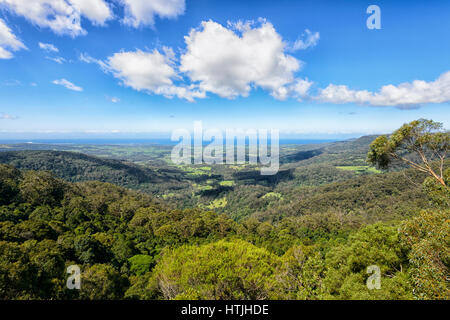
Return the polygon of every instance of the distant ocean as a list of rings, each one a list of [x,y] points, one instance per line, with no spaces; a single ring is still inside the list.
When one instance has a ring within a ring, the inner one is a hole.
[[[24,143],[37,144],[54,144],[63,145],[67,144],[88,145],[175,145],[179,142],[175,141],[171,141],[170,139],[16,139],[18,140],[8,139],[10,140],[4,139],[6,140],[0,140],[0,144],[20,144]],[[280,139],[280,144],[315,144],[339,141],[343,141],[338,139]],[[209,143],[205,142],[207,144]]]

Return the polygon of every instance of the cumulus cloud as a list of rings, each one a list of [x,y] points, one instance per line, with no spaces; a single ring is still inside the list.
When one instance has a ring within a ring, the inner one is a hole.
[[[153,26],[155,17],[156,16],[163,18],[174,18],[184,13],[185,9],[185,0],[123,0],[121,1],[124,6],[125,12],[124,23],[131,26],[136,27],[148,25]]]
[[[162,53],[156,49],[150,52],[145,52],[140,50],[125,52],[125,51],[117,53],[109,57],[104,61],[94,58],[86,54],[81,54],[79,58],[82,62],[98,64],[104,72],[110,73],[116,78],[120,80],[122,84],[137,90],[164,96],[168,98],[177,97],[191,101],[197,98],[205,98],[205,93],[197,89],[196,85],[177,85],[176,82],[182,80],[176,70],[173,51],[169,48],[164,47]]]
[[[63,78],[64,79],[54,80],[52,83],[56,85],[60,85],[63,86],[68,89],[71,90],[80,92],[83,91],[83,88],[82,88]]]
[[[43,43],[39,42],[38,44],[40,48],[41,49],[48,52],[55,52],[55,53],[59,52],[59,49],[52,44],[47,43]]]
[[[331,84],[324,89],[319,90],[319,94],[313,99],[324,102],[340,104],[347,103],[355,103],[364,105],[379,106],[393,106],[401,108],[414,108],[420,105],[432,103],[442,103],[450,101],[450,71],[443,74],[434,81],[428,82],[421,80],[417,80],[400,84],[396,86],[391,84],[383,86],[378,92],[372,92],[365,90],[353,90],[344,85],[337,85]]]
[[[139,91],[144,91],[165,96],[170,98],[174,96],[192,101],[195,98],[199,98],[204,97],[204,93],[197,90],[195,90],[195,86],[178,86],[174,84],[174,80],[180,79],[175,69],[174,61],[172,60],[173,54],[171,50],[166,48],[165,52],[161,53],[156,49],[151,52],[144,52],[140,50],[129,52],[123,52],[117,53],[107,59],[106,64],[108,70],[125,85]]]
[[[320,38],[320,33],[318,32],[312,32],[308,29],[305,29],[305,31],[300,38],[296,40],[293,45],[289,47],[290,51],[304,50],[310,47],[312,47],[316,46]]]
[[[107,63],[116,78],[120,79],[124,84],[137,90],[144,90],[155,91],[158,87],[165,86],[169,86],[173,84],[172,79],[176,77],[176,73],[167,57],[155,49],[151,52],[144,52],[139,50],[132,52],[123,52],[117,53],[107,59]]]
[[[17,51],[22,49],[26,49],[26,46],[13,34],[11,30],[1,18],[0,20],[0,59],[11,59],[15,55],[10,51]]]
[[[296,79],[293,83],[277,88],[275,92],[271,92],[273,97],[279,100],[285,100],[288,98],[294,98],[298,100],[298,101],[302,101],[309,98],[309,91],[313,84],[313,82],[306,79]]]
[[[212,21],[204,21],[199,28],[191,30],[185,38],[186,47],[178,59],[171,48],[164,47],[160,50],[155,49],[149,52],[140,50],[119,52],[103,60],[93,58],[87,54],[81,54],[79,58],[82,62],[98,64],[104,72],[111,74],[120,80],[122,84],[138,91],[161,95],[171,98],[176,97],[192,101],[197,98],[205,98],[207,93],[212,93],[230,99],[240,96],[248,96],[253,88],[261,88],[268,91],[275,98],[281,100],[293,97],[299,100],[306,98],[313,83],[306,79],[295,78],[295,73],[301,69],[303,63],[292,56],[285,53],[286,45],[282,38],[276,31],[272,24],[263,19],[259,19],[256,23],[252,21],[228,23],[226,27]]]
[[[113,14],[108,4],[103,0],[68,0],[80,13],[82,15],[91,21],[94,25],[104,25],[106,21],[112,18]]]
[[[292,97],[296,98],[301,101],[302,100],[308,98],[310,88],[312,87],[313,83],[314,82],[307,80],[309,79],[297,79],[294,84],[289,87],[289,92]]]
[[[295,75],[302,67],[303,62],[286,53],[290,48],[276,31],[272,24],[261,18],[258,22],[248,21],[229,22],[226,27],[213,21],[203,21],[199,28],[192,29],[185,39],[186,47],[182,49],[179,59],[171,48],[164,47],[160,50],[146,51],[139,50],[118,52],[103,60],[93,58],[86,54],[81,54],[79,59],[87,63],[95,63],[106,73],[111,74],[124,85],[139,91],[161,95],[169,98],[176,97],[192,101],[198,98],[205,98],[208,92],[230,99],[240,96],[248,96],[253,89],[258,88],[266,90],[275,98],[281,100],[292,98],[302,101],[306,100],[339,104],[344,103],[354,103],[375,106],[393,106],[403,108],[412,108],[422,104],[450,102],[450,70],[434,81],[429,82],[418,80],[398,85],[385,85],[377,93],[364,90],[354,90],[344,85],[332,84],[311,94],[313,82],[305,78]],[[306,29],[306,38],[293,47],[298,50],[315,45],[320,36],[318,32],[314,33]]]
[[[83,16],[90,20],[94,25],[103,25],[107,20],[112,18],[112,12],[108,4],[103,0],[10,0],[0,0],[0,8],[5,8],[10,11],[25,18],[37,26],[50,29],[57,34],[62,35],[69,35],[73,37],[86,34],[86,32],[81,25],[81,17]]]
[[[258,87],[268,90],[275,98],[284,98],[288,90],[286,86],[294,81],[294,73],[301,68],[302,63],[294,57],[284,53],[285,45],[281,37],[276,31],[272,24],[260,19],[258,26],[251,22],[244,23],[240,22],[231,25],[227,28],[213,21],[203,21],[200,28],[191,30],[190,34],[184,38],[187,46],[186,51],[181,57],[180,71],[186,73],[192,82],[197,82],[202,91],[211,92],[226,98],[234,98],[238,96],[247,96],[253,87]]]

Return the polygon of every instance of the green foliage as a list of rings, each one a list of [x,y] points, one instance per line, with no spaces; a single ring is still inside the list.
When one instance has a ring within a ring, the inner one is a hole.
[[[4,299],[76,299],[118,299],[122,298],[161,299],[317,299],[321,298],[342,299],[401,299],[412,298],[412,284],[425,289],[436,278],[416,277],[418,270],[428,270],[429,260],[417,257],[431,249],[418,250],[408,242],[400,242],[396,228],[380,224],[371,225],[358,230],[368,220],[363,216],[329,208],[338,204],[347,210],[355,204],[354,198],[368,193],[363,191],[355,192],[355,188],[365,181],[374,186],[372,198],[380,200],[383,193],[394,195],[393,200],[408,192],[397,177],[385,178],[374,176],[360,181],[348,183],[342,191],[332,185],[304,195],[304,208],[314,208],[314,204],[327,205],[322,213],[320,207],[306,214],[287,217],[272,222],[249,218],[236,223],[226,215],[194,209],[188,210],[172,210],[155,203],[150,197],[105,183],[95,182],[72,184],[61,181],[46,173],[20,172],[3,166],[4,177],[15,190],[0,208],[0,297]],[[65,289],[65,267],[72,264],[78,264],[82,271],[82,290],[76,292]],[[384,276],[381,290],[369,291],[365,285],[366,277],[365,268],[371,264],[380,265]],[[326,197],[319,201],[315,197],[338,191],[340,201],[326,203]],[[269,196],[266,189],[262,188],[259,198],[263,201],[283,201],[279,197]],[[426,291],[420,298],[434,298],[444,290],[441,283],[436,292]],[[432,247],[439,254],[449,246],[441,241],[444,247]],[[432,276],[447,272],[433,269]],[[351,198],[347,203],[343,194]],[[380,178],[379,184],[373,182]]]
[[[106,264],[96,264],[83,270],[81,280],[81,289],[79,295],[81,299],[97,300],[106,299],[118,299],[123,297],[125,290],[128,286],[128,279],[120,274],[120,273],[111,266]]]
[[[444,176],[445,186],[439,183],[434,179],[430,177],[426,178],[423,184],[424,191],[435,205],[439,207],[443,207],[450,208],[450,188],[448,187],[450,184],[450,168],[447,168],[444,172]]]
[[[9,164],[20,169],[29,170],[50,171],[58,177],[72,182],[89,181],[100,181],[107,182],[135,189],[140,189],[152,192],[156,190],[179,189],[182,185],[189,186],[186,181],[181,181],[180,176],[182,172],[178,170],[155,170],[152,168],[144,167],[128,162],[117,160],[105,159],[76,152],[50,151],[45,150],[41,151],[29,150],[27,151],[14,151],[0,152],[0,163]],[[51,150],[58,146],[52,146]],[[150,146],[146,149],[152,149]]]
[[[128,259],[130,263],[130,272],[137,275],[142,275],[150,271],[150,269],[154,266],[155,262],[155,261],[154,257],[148,255],[144,255],[140,254],[141,255],[136,255]]]
[[[389,148],[389,141],[388,137],[384,136],[380,136],[375,139],[371,144],[367,157],[367,161],[371,164],[376,166],[382,169],[387,169],[392,159],[389,156],[390,149]]]
[[[445,186],[445,182],[443,176],[443,169],[446,155],[450,149],[450,133],[442,128],[444,124],[425,119],[419,119],[406,124],[397,130],[388,138],[385,136],[380,136],[371,143],[367,157],[367,161],[371,164],[379,167],[385,169],[390,165],[393,160],[401,161],[409,165],[415,169],[428,174]],[[433,168],[433,161],[438,162],[438,169]],[[411,155],[419,159],[411,158]]]
[[[412,267],[411,271],[414,284],[414,295],[420,299],[450,299],[450,291],[449,282],[450,274],[449,270],[450,266],[450,210],[444,210],[422,211],[420,215],[403,223],[401,231],[404,243],[410,248],[409,256]]]
[[[19,192],[17,181],[21,175],[20,171],[10,166],[0,164],[0,205],[10,204],[9,203],[15,200]]]
[[[274,274],[280,263],[280,258],[270,253],[264,249],[258,248],[244,241],[236,240],[234,241],[221,241],[201,246],[183,246],[172,251],[165,253],[155,269],[153,277],[157,284],[157,290],[166,299],[188,298],[209,299],[271,299],[274,288]]]
[[[19,186],[21,197],[27,202],[34,206],[41,205],[56,205],[63,199],[66,183],[60,179],[56,179],[50,172],[37,172],[29,171],[24,173],[23,178],[20,183]]]
[[[227,205],[227,201],[226,197],[222,197],[224,198],[216,199],[207,206],[205,207],[208,209],[213,209],[211,210],[218,208],[222,208],[226,206]]]
[[[341,299],[411,299],[411,289],[409,282],[409,278],[405,271],[403,266],[407,266],[407,250],[401,243],[397,228],[378,223],[363,228],[355,234],[351,235],[347,241],[329,251],[326,256],[326,264],[328,269],[323,280],[326,288],[324,298]],[[380,268],[382,276],[381,289],[369,290],[366,285],[367,276],[367,266],[376,265]]]
[[[288,216],[316,215],[332,211],[340,211],[342,215],[349,215],[357,218],[364,223],[371,223],[396,219],[402,219],[412,215],[424,208],[431,207],[428,197],[420,184],[426,176],[411,169],[400,172],[381,174],[366,175],[340,182],[331,183],[323,186],[315,187],[303,187],[295,189],[289,187],[277,189],[283,194],[283,201],[272,202],[266,207],[254,214],[257,218],[267,220],[278,220]]]
[[[277,274],[277,284],[279,287],[278,294],[278,298],[285,299],[296,299],[305,300],[316,299],[320,298],[325,289],[323,280],[325,276],[326,267],[325,262],[321,253],[316,246],[310,246],[299,245],[291,247],[283,256],[282,259],[283,263]]]
[[[248,166],[169,167],[166,163],[144,163],[146,151],[139,147],[126,149],[110,146],[104,148],[116,156],[123,155],[140,164],[106,160],[74,153],[41,151],[0,153],[0,162],[13,163],[22,168],[51,170],[56,176],[44,171],[22,171],[7,165],[0,165],[0,299],[322,299],[448,299],[449,235],[449,189],[433,178],[425,179],[426,173],[411,170],[374,174],[366,169],[363,157],[374,137],[365,137],[351,141],[312,146],[283,146],[282,169],[279,175],[271,178],[261,177],[256,167]],[[431,149],[445,146],[445,133],[436,135],[441,127],[419,121],[394,136],[376,139],[373,161],[383,162],[381,157],[391,138],[400,148],[403,137],[417,133],[428,138],[420,141]],[[79,264],[82,274],[82,290],[67,290],[66,267]],[[368,265],[381,266],[381,290],[369,290],[366,285]],[[99,181],[86,181],[94,179],[111,182],[127,187],[152,192],[154,196]],[[449,172],[444,161],[444,180],[448,186]],[[195,185],[208,186],[208,190],[197,190]],[[91,151],[102,147],[85,147]]]

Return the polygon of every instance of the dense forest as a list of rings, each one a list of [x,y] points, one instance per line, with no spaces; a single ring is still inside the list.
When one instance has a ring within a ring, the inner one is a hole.
[[[389,144],[395,135],[385,142],[370,137],[355,141],[295,148],[285,154],[279,176],[260,180],[251,168],[184,168],[128,161],[112,160],[63,151],[0,151],[0,176],[0,299],[449,299],[450,235],[450,169],[444,160],[442,183],[438,182],[425,172],[395,164],[389,172],[366,169],[365,157],[369,149],[369,160],[388,162],[384,152],[394,155],[394,147]],[[81,268],[81,290],[71,290],[66,287],[67,269],[72,264]],[[369,290],[366,285],[367,266],[376,265],[381,269],[381,289]],[[197,187],[207,180],[212,180],[208,188]],[[433,161],[430,170],[437,166]]]

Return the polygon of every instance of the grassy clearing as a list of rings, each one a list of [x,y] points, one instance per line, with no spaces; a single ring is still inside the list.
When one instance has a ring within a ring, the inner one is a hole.
[[[211,170],[212,168],[208,166],[196,167],[187,166],[183,165],[177,165],[176,167],[186,172],[187,175],[196,176],[206,175],[210,176],[211,174]]]
[[[213,186],[209,185],[196,185],[196,187],[199,191],[203,191],[212,190],[213,188]]]
[[[353,171],[357,173],[381,173],[381,171],[373,167],[367,166],[336,166],[337,169],[347,171]]]
[[[219,182],[220,186],[225,186],[230,187],[234,186],[235,182],[234,184],[234,181],[230,180],[223,180],[225,181],[221,181],[220,184]]]

